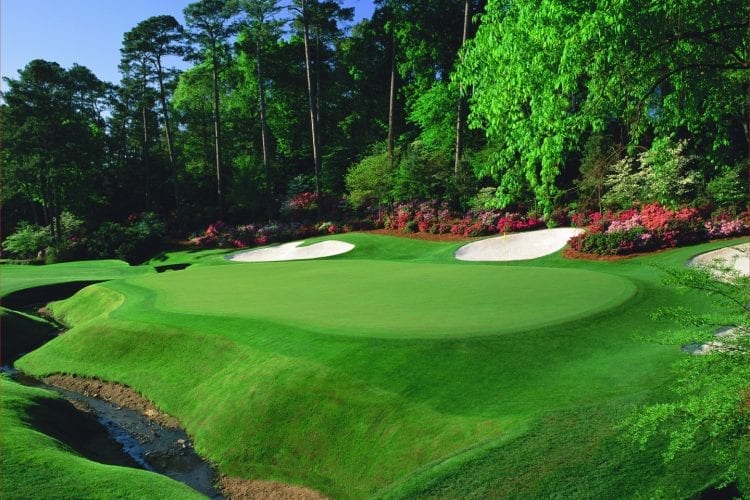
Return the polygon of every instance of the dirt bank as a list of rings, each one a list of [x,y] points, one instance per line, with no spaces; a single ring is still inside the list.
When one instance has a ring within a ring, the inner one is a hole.
[[[178,420],[161,411],[152,403],[131,389],[120,384],[93,379],[58,374],[42,378],[45,384],[85,395],[89,397],[101,399],[122,407],[127,408],[140,413],[159,424],[169,428],[178,428],[180,425]]]
[[[235,478],[222,477],[219,482],[219,487],[225,497],[231,500],[239,499],[278,500],[319,500],[327,498],[318,492],[302,487],[269,481],[255,480],[247,480]]]

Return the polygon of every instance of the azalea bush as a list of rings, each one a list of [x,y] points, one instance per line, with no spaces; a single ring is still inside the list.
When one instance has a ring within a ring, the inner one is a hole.
[[[321,235],[338,233],[350,230],[350,225],[329,222],[307,225],[298,222],[278,223],[271,223],[264,225],[249,224],[245,225],[228,225],[221,221],[210,224],[202,233],[193,235],[190,239],[192,244],[205,248],[242,248],[267,245],[272,243],[290,241]]]
[[[520,213],[489,209],[474,209],[464,213],[457,213],[450,210],[446,202],[428,201],[412,201],[396,204],[388,215],[383,219],[383,228],[410,233],[453,234],[469,237],[483,236],[501,233],[527,231],[546,227],[547,223],[540,218],[533,215],[525,215]],[[567,216],[559,218],[567,222]]]
[[[283,213],[295,215],[298,215],[302,213],[315,211],[318,207],[318,200],[315,192],[306,191],[298,193],[286,200],[281,209]]]
[[[570,239],[570,247],[577,251],[605,255],[620,255],[656,249],[674,247],[703,241],[714,238],[724,238],[748,234],[750,229],[748,212],[735,216],[724,213],[712,215],[705,210],[690,207],[673,210],[658,203],[650,203],[639,208],[633,208],[613,214],[612,212],[583,214],[577,214],[572,217],[573,224],[579,227],[585,227],[586,232]]]

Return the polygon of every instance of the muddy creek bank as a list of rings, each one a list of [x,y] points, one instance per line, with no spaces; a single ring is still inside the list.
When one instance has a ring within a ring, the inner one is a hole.
[[[48,400],[44,403],[52,406],[45,412],[40,412],[40,418],[33,419],[35,427],[53,437],[60,440],[85,457],[103,463],[141,468],[161,474],[181,482],[210,498],[219,499],[224,497],[213,487],[218,478],[212,467],[197,455],[188,436],[175,419],[158,411],[153,405],[125,386],[95,380],[57,375],[39,381],[16,372],[13,377],[19,383],[44,387],[60,394],[68,401]],[[55,415],[55,419],[41,418],[44,413]]]

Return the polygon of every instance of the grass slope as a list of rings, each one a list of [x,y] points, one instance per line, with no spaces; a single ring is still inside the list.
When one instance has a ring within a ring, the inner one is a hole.
[[[11,381],[3,376],[0,380],[0,393],[2,397],[2,432],[0,436],[2,447],[2,498],[7,499],[54,498],[69,498],[176,499],[203,498],[198,493],[182,484],[157,474],[137,469],[100,464],[82,457],[54,438],[32,428],[31,421],[51,427],[56,427],[55,420],[64,417],[58,413],[59,407],[53,404],[59,397],[54,393],[40,389],[25,387]]]
[[[220,466],[224,474],[300,483],[340,497],[362,497],[370,494],[464,496],[472,491],[492,496],[502,484],[515,482],[525,469],[530,495],[571,491],[568,472],[580,477],[577,488],[621,496],[656,493],[671,481],[672,491],[693,492],[712,479],[712,470],[695,457],[690,475],[663,467],[656,451],[640,454],[615,441],[613,425],[635,403],[659,397],[673,376],[665,367],[682,355],[677,346],[660,346],[634,339],[665,326],[647,318],[658,306],[680,304],[698,310],[708,307],[697,294],[680,294],[661,285],[656,265],[683,265],[688,256],[720,245],[710,244],[617,262],[574,262],[555,256],[510,265],[459,263],[451,258],[458,245],[357,234],[335,236],[358,246],[351,253],[316,263],[228,264],[216,253],[184,271],[114,281],[92,287],[53,308],[75,328],[19,361],[19,367],[33,374],[64,372],[101,377],[130,385],[177,417],[195,438],[197,448]],[[550,275],[603,287],[602,298],[586,295],[587,286],[576,287],[581,308],[571,313],[562,288]],[[373,311],[366,311],[363,282],[381,286],[373,292]],[[522,304],[509,307],[502,298],[522,285],[531,287],[517,294]],[[515,314],[529,318],[525,327],[502,322]],[[189,263],[195,255],[183,252],[168,259]],[[329,295],[295,294],[300,289],[329,291]],[[461,329],[461,320],[472,326],[473,338]],[[633,472],[624,478],[616,474],[621,467]],[[233,300],[224,289],[242,290]],[[426,338],[425,332],[443,332],[435,338]],[[572,313],[564,323],[556,314]],[[538,299],[552,287],[557,292]]]
[[[4,296],[19,290],[59,283],[82,281],[91,281],[115,279],[147,273],[154,271],[150,267],[142,266],[134,267],[121,260],[90,260],[47,265],[42,266],[32,265],[16,265],[8,264],[0,265],[0,295]]]

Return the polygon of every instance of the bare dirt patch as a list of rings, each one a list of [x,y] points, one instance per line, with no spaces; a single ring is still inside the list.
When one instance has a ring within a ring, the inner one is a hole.
[[[43,382],[51,386],[82,394],[86,396],[105,400],[116,405],[136,411],[165,427],[177,429],[180,425],[178,420],[160,410],[151,402],[131,389],[121,384],[93,379],[57,374],[43,378]]]
[[[328,498],[316,491],[298,486],[279,483],[271,481],[255,480],[248,480],[236,478],[222,477],[219,481],[219,487],[223,495],[230,500],[240,499],[297,500],[320,500]]]

